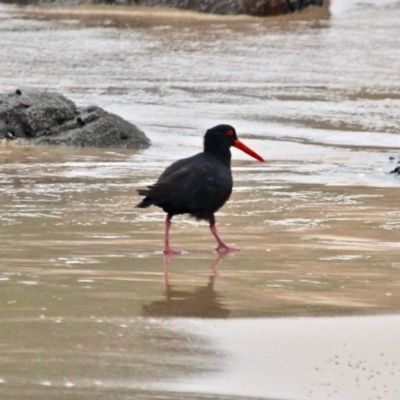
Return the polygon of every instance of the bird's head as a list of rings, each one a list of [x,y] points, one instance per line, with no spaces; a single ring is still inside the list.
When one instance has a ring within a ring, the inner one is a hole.
[[[259,155],[248,147],[242,142],[237,138],[236,130],[232,126],[223,124],[214,127],[208,130],[207,131],[204,137],[204,151],[208,151],[216,154],[217,153],[225,154],[229,153],[229,159],[230,157],[230,147],[232,146],[237,148],[256,159],[264,163],[264,159]]]

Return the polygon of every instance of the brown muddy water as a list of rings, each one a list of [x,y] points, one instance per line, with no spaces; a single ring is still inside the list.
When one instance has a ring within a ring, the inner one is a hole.
[[[330,12],[311,10],[296,16],[269,19],[217,17],[159,10],[106,8],[47,9],[0,6],[0,90],[58,90],[79,104],[95,103],[138,124],[154,142],[150,149],[142,152],[21,146],[3,142],[0,147],[0,398],[5,399],[331,399],[400,399],[400,318],[400,241],[399,178],[389,174],[399,159],[400,68],[399,1],[367,1],[362,3],[333,0]],[[138,210],[136,189],[154,181],[169,162],[200,151],[203,131],[218,123],[232,123],[243,140],[268,160],[264,165],[233,151],[234,194],[216,217],[222,236],[242,249],[238,254],[216,255],[207,225],[184,217],[175,218],[171,243],[188,251],[174,258],[161,255],[164,213],[156,209]]]

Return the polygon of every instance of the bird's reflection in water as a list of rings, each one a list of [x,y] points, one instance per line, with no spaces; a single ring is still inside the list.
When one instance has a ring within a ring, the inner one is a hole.
[[[211,266],[211,271],[206,285],[195,288],[191,291],[187,290],[178,290],[173,288],[169,281],[169,270],[171,255],[165,255],[163,260],[164,268],[165,298],[161,300],[154,301],[148,305],[144,305],[142,311],[142,316],[163,317],[187,317],[210,318],[228,318],[231,311],[225,308],[222,302],[222,298],[214,289],[216,279],[219,265],[223,259],[227,256],[227,253],[220,253]]]

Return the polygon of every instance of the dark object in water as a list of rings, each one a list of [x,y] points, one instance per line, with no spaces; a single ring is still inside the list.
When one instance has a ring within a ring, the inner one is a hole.
[[[400,166],[397,167],[389,173],[394,174],[400,175]]]
[[[178,254],[182,252],[172,249],[169,244],[169,233],[172,216],[182,214],[189,214],[197,219],[209,221],[210,229],[218,244],[216,251],[234,251],[238,249],[225,243],[218,234],[215,224],[215,212],[222,207],[231,195],[233,183],[230,165],[231,159],[230,147],[234,146],[260,161],[264,162],[264,159],[237,139],[236,130],[230,125],[219,125],[207,131],[204,137],[204,148],[203,152],[188,158],[176,161],[163,172],[156,183],[145,189],[139,189],[137,193],[146,197],[136,206],[140,208],[146,208],[152,205],[158,206],[166,212],[164,250],[164,254]]]

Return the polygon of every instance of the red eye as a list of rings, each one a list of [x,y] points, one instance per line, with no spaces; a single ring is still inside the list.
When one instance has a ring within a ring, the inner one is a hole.
[[[225,133],[229,136],[233,136],[234,135],[234,131],[233,130],[229,130]]]

